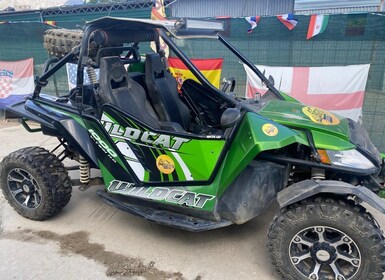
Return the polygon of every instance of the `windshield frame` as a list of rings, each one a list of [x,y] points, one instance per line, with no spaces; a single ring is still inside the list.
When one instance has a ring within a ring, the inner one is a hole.
[[[191,61],[187,56],[175,43],[170,37],[179,38],[176,36],[171,35],[173,34],[168,35],[163,28],[159,28],[159,35],[165,42],[170,48],[194,75],[199,81],[201,83],[210,88],[214,92],[219,95],[228,102],[234,103],[234,100],[212,85],[200,71]],[[219,40],[222,44],[236,56],[240,59],[240,61],[249,67],[262,81],[271,92],[280,100],[286,100],[283,96],[255,65],[245,56],[239,51],[228,41],[218,32],[216,36],[210,38]]]

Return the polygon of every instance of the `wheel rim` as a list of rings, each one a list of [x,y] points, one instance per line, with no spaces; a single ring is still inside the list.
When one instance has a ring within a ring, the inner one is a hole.
[[[41,191],[34,177],[30,173],[23,169],[16,168],[11,170],[8,174],[7,181],[8,188],[15,201],[20,205],[25,208],[32,209],[38,208],[42,202],[42,198]]]
[[[302,230],[295,235],[291,241],[289,247],[289,251],[291,262],[298,272],[309,279],[316,280],[320,279],[341,280],[348,280],[353,278],[359,270],[362,264],[361,255],[359,248],[352,238],[343,232],[332,227],[324,226],[314,226]]]

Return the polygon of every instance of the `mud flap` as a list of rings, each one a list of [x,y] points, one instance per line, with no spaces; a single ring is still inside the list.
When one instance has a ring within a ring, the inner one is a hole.
[[[364,186],[356,186],[343,182],[330,180],[326,180],[317,182],[312,180],[306,180],[299,182],[292,185],[279,192],[277,196],[277,200],[281,208],[292,204],[300,201],[309,197],[322,193],[328,193],[338,195],[352,195],[356,196],[376,209],[381,213],[385,214],[385,201]]]
[[[222,218],[229,220],[237,224],[242,224],[262,213],[266,210],[275,199],[278,192],[282,189],[286,182],[287,166],[265,161],[260,161],[254,160],[248,165],[227,189],[218,201],[217,211]]]

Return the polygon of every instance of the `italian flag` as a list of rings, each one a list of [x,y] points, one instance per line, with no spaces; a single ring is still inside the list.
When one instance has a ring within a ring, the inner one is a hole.
[[[307,38],[305,39],[309,39],[325,31],[326,27],[327,27],[329,18],[329,15],[311,15],[311,17],[308,29]]]

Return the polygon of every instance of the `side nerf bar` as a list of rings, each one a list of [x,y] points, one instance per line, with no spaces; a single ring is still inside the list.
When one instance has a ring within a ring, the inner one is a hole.
[[[300,201],[309,197],[322,193],[330,193],[340,195],[354,195],[370,205],[385,215],[385,201],[378,196],[367,188],[363,186],[355,186],[344,182],[331,180],[325,180],[316,182],[312,180],[305,180],[294,184],[284,189],[277,194],[277,200],[281,208],[292,204]]]

